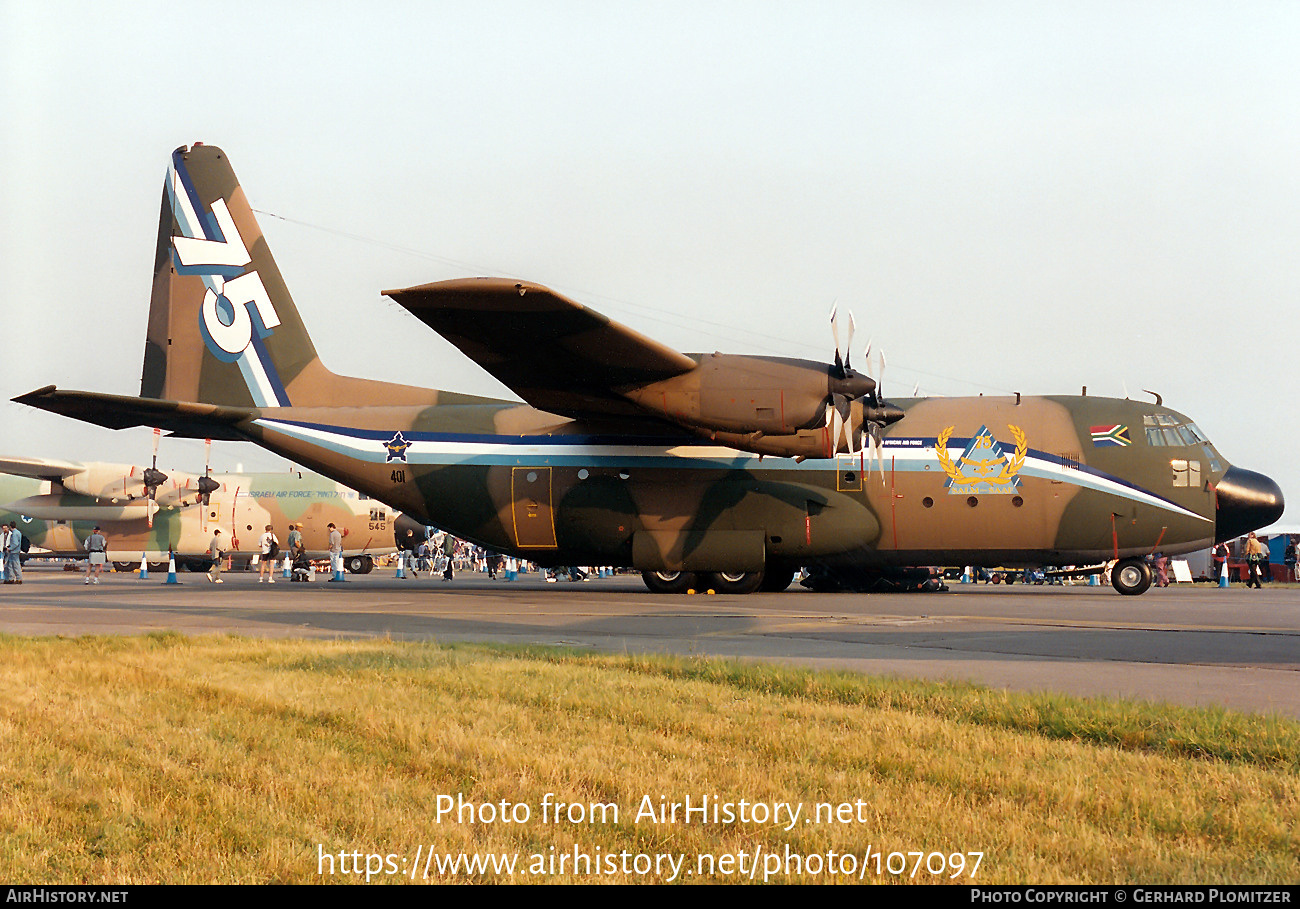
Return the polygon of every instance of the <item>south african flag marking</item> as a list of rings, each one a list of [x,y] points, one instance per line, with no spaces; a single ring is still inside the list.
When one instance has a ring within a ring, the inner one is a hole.
[[[1127,425],[1115,424],[1116,425],[1092,426],[1090,430],[1094,447],[1125,447],[1132,444],[1128,431]]]

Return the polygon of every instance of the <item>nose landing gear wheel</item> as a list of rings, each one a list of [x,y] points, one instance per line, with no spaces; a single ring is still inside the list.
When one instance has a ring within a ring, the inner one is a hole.
[[[1149,565],[1143,560],[1135,558],[1129,558],[1120,561],[1113,567],[1111,572],[1112,584],[1118,592],[1124,595],[1139,595],[1143,593],[1152,585],[1152,574]]]

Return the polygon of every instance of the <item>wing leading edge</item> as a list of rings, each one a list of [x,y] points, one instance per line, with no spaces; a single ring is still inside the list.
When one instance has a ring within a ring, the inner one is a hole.
[[[384,292],[535,408],[574,417],[645,417],[645,411],[621,396],[618,390],[634,388],[687,373],[698,366],[695,360],[540,285],[500,278],[478,278],[446,281]]]

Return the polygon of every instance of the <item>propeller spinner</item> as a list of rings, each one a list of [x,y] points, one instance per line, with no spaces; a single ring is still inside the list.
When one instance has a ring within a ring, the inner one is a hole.
[[[205,471],[203,476],[198,480],[197,485],[200,501],[205,507],[210,505],[210,498],[212,493],[220,489],[220,484],[212,479],[210,475],[210,461],[211,439],[205,439]]]

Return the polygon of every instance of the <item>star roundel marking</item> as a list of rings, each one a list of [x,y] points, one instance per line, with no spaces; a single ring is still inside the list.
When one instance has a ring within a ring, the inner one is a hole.
[[[396,460],[403,462],[407,462],[406,452],[410,445],[404,438],[401,431],[397,431],[384,445],[388,452],[386,463]]]

